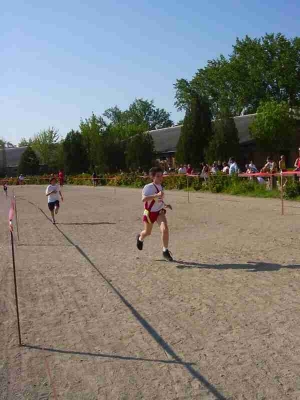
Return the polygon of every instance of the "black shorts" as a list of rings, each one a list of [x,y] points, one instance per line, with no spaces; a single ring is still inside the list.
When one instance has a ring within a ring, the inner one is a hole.
[[[49,202],[48,205],[48,207],[50,211],[53,211],[55,207],[59,208],[60,205],[58,200],[57,200],[53,202]]]

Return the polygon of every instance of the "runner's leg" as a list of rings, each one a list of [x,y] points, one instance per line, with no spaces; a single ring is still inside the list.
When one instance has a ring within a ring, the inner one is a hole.
[[[169,241],[169,230],[167,221],[166,216],[164,213],[161,213],[158,218],[157,221],[158,224],[160,228],[162,241],[163,248],[168,249]]]
[[[151,235],[153,226],[154,225],[146,222],[144,222],[144,230],[141,232],[140,236],[140,240],[143,241],[146,237]]]
[[[157,221],[160,227],[162,239],[163,249],[163,255],[164,259],[170,262],[172,262],[174,261],[172,256],[169,250],[168,251],[169,237],[169,232],[168,225],[165,213],[161,213],[163,214],[160,214]]]

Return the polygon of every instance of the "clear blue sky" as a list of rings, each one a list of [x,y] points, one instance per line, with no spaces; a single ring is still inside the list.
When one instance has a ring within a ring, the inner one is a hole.
[[[56,127],[63,137],[69,130],[78,128],[80,118],[89,117],[93,111],[99,115],[108,107],[118,105],[124,109],[136,98],[141,97],[154,100],[156,105],[170,111],[175,122],[182,116],[174,107],[174,84],[177,78],[191,79],[197,69],[205,65],[208,60],[223,54],[228,55],[237,37],[243,37],[247,34],[256,37],[273,32],[281,32],[289,37],[299,36],[300,7],[295,0],[281,1],[277,0],[253,1],[223,0],[178,2],[167,0],[136,1],[132,0],[125,2],[93,0],[54,0],[50,1],[32,0],[12,0],[2,2],[0,16],[0,46],[1,52],[0,73],[1,129],[0,136],[16,144],[21,137],[29,137],[40,130],[52,126]]]

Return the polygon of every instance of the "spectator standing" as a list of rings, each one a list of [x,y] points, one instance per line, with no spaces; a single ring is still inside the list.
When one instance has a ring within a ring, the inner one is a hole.
[[[97,183],[97,176],[95,170],[92,174],[92,178],[93,186],[96,187]]]
[[[250,169],[256,171],[254,172],[258,172],[258,170],[254,163],[252,162],[254,161],[250,161],[249,167]]]
[[[186,166],[184,166],[180,165],[180,167],[178,171],[179,174],[186,174],[187,170],[186,172]]]
[[[273,173],[277,172],[277,166],[276,162],[271,158],[273,157],[267,157],[267,161],[263,168],[262,168],[261,172],[266,173]]]
[[[235,159],[231,157],[229,161],[229,175],[237,174],[239,172],[237,163],[236,163]]]
[[[252,163],[252,162],[251,160],[250,164],[249,164],[247,169],[249,170],[249,173],[257,173],[259,172],[255,165]]]
[[[187,169],[186,173],[190,175],[191,174],[193,173],[193,170],[190,164],[189,163]]]
[[[277,166],[276,162],[271,158],[273,157],[267,157],[267,161],[265,165],[262,169],[261,172],[265,173],[269,173],[272,174],[277,172]],[[269,179],[269,187],[271,190],[276,187],[276,178],[275,176],[271,176]]]
[[[296,171],[300,171],[300,148],[297,150],[299,151],[299,155],[294,164],[295,170]]]
[[[217,174],[218,171],[219,173],[218,165],[217,167],[217,162],[214,162],[211,169],[211,173],[213,174]]]
[[[284,155],[281,155],[279,163],[279,168],[281,172],[285,172],[287,171],[285,157]]]
[[[204,164],[203,167],[200,177],[204,179],[204,180],[208,179],[209,175],[209,168],[208,164]]]
[[[229,167],[227,162],[223,162],[223,167],[222,172],[225,174],[229,174]]]
[[[217,163],[217,167],[220,173],[221,172],[223,171],[223,166],[221,161],[219,159]]]

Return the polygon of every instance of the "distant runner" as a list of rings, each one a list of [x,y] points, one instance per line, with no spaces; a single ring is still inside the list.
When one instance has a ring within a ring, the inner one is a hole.
[[[95,170],[92,175],[92,179],[93,185],[95,188],[97,184],[97,176]]]
[[[21,173],[18,179],[20,185],[23,185],[24,183],[24,177]]]
[[[48,198],[48,207],[51,213],[51,215],[52,223],[55,224],[56,223],[55,218],[55,214],[58,214],[59,208],[60,207],[59,196],[63,202],[63,197],[58,184],[55,177],[52,177],[50,181],[50,186],[49,184],[46,190],[46,195]]]
[[[6,196],[7,198],[8,193],[8,189],[6,181],[3,185],[3,189]]]
[[[60,170],[58,174],[59,179],[59,183],[61,187],[64,185],[64,174],[63,170]]]
[[[162,238],[163,250],[163,257],[168,261],[174,261],[168,249],[169,241],[169,231],[166,216],[166,208],[172,209],[171,205],[166,205],[164,202],[164,194],[162,185],[163,175],[162,168],[156,167],[150,170],[149,174],[153,181],[153,183],[147,184],[144,188],[142,194],[142,199],[145,208],[143,217],[144,229],[137,237],[137,248],[142,251],[144,239],[152,233],[153,224],[157,222],[160,228]]]

